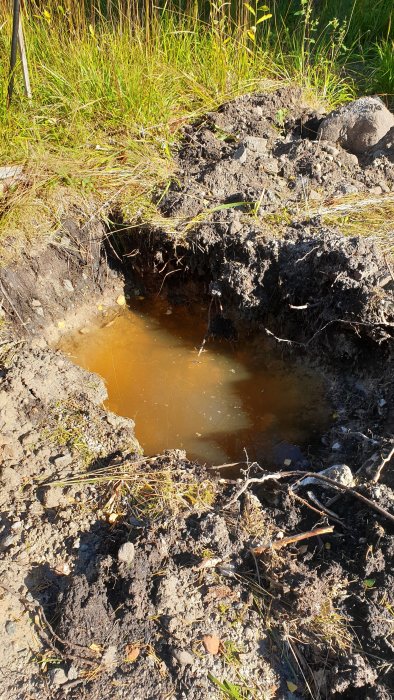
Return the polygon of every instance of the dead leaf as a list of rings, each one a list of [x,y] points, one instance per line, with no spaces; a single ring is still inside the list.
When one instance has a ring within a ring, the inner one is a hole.
[[[125,649],[126,653],[126,657],[125,658],[127,662],[131,663],[135,661],[138,657],[140,653],[140,647],[136,644],[128,644]]]
[[[292,682],[290,681],[286,681],[287,686],[289,691],[291,692],[295,692],[297,690],[298,686]]]
[[[214,655],[218,654],[220,645],[220,640],[218,636],[216,635],[205,635],[202,640],[204,645],[207,652],[213,655]]]

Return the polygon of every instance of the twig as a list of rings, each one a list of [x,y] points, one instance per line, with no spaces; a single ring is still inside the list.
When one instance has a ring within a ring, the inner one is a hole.
[[[282,540],[278,540],[269,545],[264,545],[259,547],[253,548],[250,550],[253,555],[258,555],[263,553],[271,549],[277,550],[289,544],[298,542],[312,537],[330,533],[334,531],[334,526],[326,526],[302,533],[284,538]]]
[[[376,483],[377,482],[379,481],[381,474],[382,471],[385,465],[391,460],[394,455],[394,445],[387,457],[383,459],[381,463],[377,469],[373,477],[372,476],[372,481]]]
[[[237,501],[240,496],[252,483],[256,483],[260,484],[267,480],[284,478],[296,475],[300,478],[311,477],[328,484],[344,493],[350,494],[364,503],[384,517],[394,523],[394,515],[390,513],[369,499],[358,492],[354,489],[341,484],[327,477],[317,473],[311,472],[304,472],[300,471],[296,472],[290,472],[268,473],[259,478],[254,478],[246,479],[241,487],[230,501],[222,509],[227,509]]]
[[[285,478],[297,474],[301,473],[292,471],[291,472],[287,472],[267,473],[261,477],[254,477],[246,479],[243,483],[241,487],[236,493],[232,499],[223,507],[223,511],[229,509],[239,498],[247,489],[251,484],[255,483],[260,484],[264,482],[269,480]]]
[[[388,519],[394,524],[394,515],[385,510],[369,499],[358,492],[354,489],[343,485],[327,477],[320,475],[316,473],[306,473],[306,476],[311,476],[326,483],[327,483],[333,487],[338,489],[345,493],[351,494],[352,495],[364,503],[384,517]]]
[[[293,497],[314,512],[323,517],[326,515],[331,519],[338,524],[344,529],[351,529],[341,521],[338,516],[328,509],[321,504],[315,496],[315,502],[319,505],[319,509],[313,506],[306,500],[299,496],[294,490],[290,489],[290,493],[292,497]],[[310,492],[308,492],[309,498],[310,496]]]

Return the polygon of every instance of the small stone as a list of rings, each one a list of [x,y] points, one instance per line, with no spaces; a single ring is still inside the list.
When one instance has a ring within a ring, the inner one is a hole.
[[[354,480],[352,472],[348,465],[344,464],[337,464],[316,473],[319,475],[324,476],[342,485],[350,487],[354,485]],[[313,477],[307,477],[301,481],[300,485],[304,486],[311,485],[319,485],[321,488],[328,489],[334,488],[328,484]]]
[[[8,621],[5,625],[5,630],[7,634],[11,636],[15,634],[16,629],[16,625],[15,622],[11,621]]]
[[[126,542],[119,548],[118,553],[118,561],[130,565],[133,563],[135,555],[135,549],[133,543],[129,542]]]
[[[11,529],[14,531],[16,531],[22,528],[23,527],[23,523],[21,520],[17,520],[11,525]]]
[[[277,161],[272,159],[266,159],[263,164],[263,168],[266,173],[271,175],[275,175],[277,174],[279,169]]]
[[[55,668],[57,669],[52,669],[49,673],[50,681],[51,679],[52,684],[56,686],[60,686],[64,684],[68,681],[68,678],[66,674],[63,669],[59,668]]]
[[[23,170],[22,166],[8,165],[0,167],[0,180],[19,179],[22,174]]]
[[[242,164],[246,163],[247,157],[247,149],[245,145],[246,144],[241,144],[236,150],[233,154],[233,159],[236,160]]]
[[[265,154],[267,150],[267,146],[268,142],[267,139],[251,136],[245,137],[245,147],[251,151],[260,154]]]
[[[193,655],[185,650],[176,650],[173,655],[174,659],[181,665],[191,665],[194,663],[194,659]]]
[[[64,279],[63,281],[63,285],[66,290],[70,292],[74,292],[74,288],[71,281],[68,279]]]
[[[32,299],[31,304],[32,307],[34,308],[38,308],[42,306],[41,302],[37,299]]]
[[[311,190],[309,194],[309,200],[312,201],[317,201],[321,199],[321,197],[319,193],[315,190]]]
[[[65,454],[55,457],[53,461],[54,465],[59,468],[65,467],[71,464],[72,460],[72,457],[70,453],[65,453]]]
[[[0,541],[0,546],[5,549],[11,546],[15,543],[16,539],[15,535],[8,535]]]
[[[67,676],[69,681],[72,681],[77,679],[78,677],[78,672],[77,668],[73,665],[71,665],[68,672]]]
[[[323,146],[323,150],[329,154],[335,157],[336,156],[340,153],[339,149],[329,144]]]
[[[369,193],[370,191],[370,194],[378,195],[382,194],[382,188],[379,186],[375,186],[371,188],[370,187]]]
[[[342,446],[340,442],[335,442],[332,446],[332,451],[340,451],[342,448]]]
[[[126,304],[126,299],[124,295],[119,295],[116,300],[116,303],[120,306],[125,306]]]
[[[89,334],[90,330],[90,329],[86,327],[82,327],[84,328],[79,329],[79,333],[83,335]]]

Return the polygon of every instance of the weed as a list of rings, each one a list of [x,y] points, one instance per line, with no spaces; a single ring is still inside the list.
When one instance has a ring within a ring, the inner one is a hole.
[[[42,432],[42,437],[53,445],[65,447],[66,446],[73,452],[79,455],[84,465],[87,466],[97,457],[97,453],[89,444],[87,437],[87,417],[84,411],[76,404],[71,401],[65,402],[58,402],[53,413],[52,418],[54,422],[53,426],[45,428]]]

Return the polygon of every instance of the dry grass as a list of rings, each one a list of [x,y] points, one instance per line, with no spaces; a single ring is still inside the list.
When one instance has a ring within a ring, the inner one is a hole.
[[[151,458],[142,458],[138,460],[124,460],[119,464],[88,472],[80,476],[52,484],[58,486],[68,486],[77,483],[81,488],[86,485],[95,485],[99,493],[99,506],[101,513],[113,524],[128,515],[141,520],[155,521],[163,517],[168,521],[182,513],[193,511],[204,512],[210,509],[215,499],[215,484],[209,479],[197,479],[194,471],[181,468],[175,456],[162,455]]]

